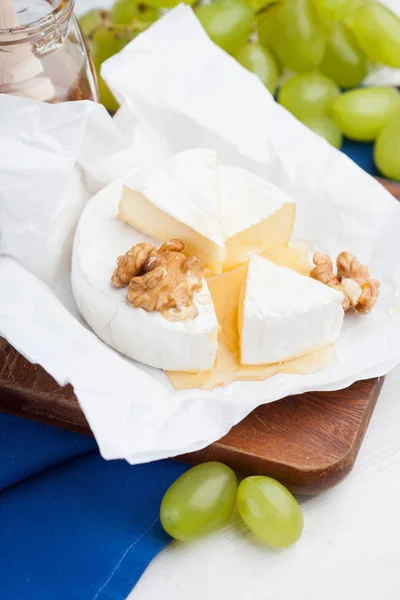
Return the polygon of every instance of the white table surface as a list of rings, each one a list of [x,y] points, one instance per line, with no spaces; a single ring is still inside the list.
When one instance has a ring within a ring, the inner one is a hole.
[[[131,594],[128,600],[248,600],[400,600],[400,578],[398,570],[400,566],[400,366],[387,377],[353,471],[337,488],[312,498],[301,500],[305,521],[304,533],[299,542],[290,549],[274,552],[267,549],[235,518],[226,527],[209,537],[190,543],[170,543],[150,565]]]
[[[236,517],[223,529],[204,539],[189,543],[171,543],[152,562],[130,595],[128,600],[316,600],[400,600],[400,366],[387,377],[370,425],[354,469],[348,478],[335,489],[313,498],[300,500],[306,522],[303,536],[295,546],[284,551],[272,552],[260,543],[255,538]],[[111,0],[76,0],[76,12],[81,13],[93,7],[108,7]]]

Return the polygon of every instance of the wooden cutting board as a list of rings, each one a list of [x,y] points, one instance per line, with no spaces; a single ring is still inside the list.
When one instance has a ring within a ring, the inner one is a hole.
[[[381,389],[383,377],[355,383],[347,389],[333,392],[316,392],[290,397],[259,407],[220,440],[203,450],[177,458],[192,464],[209,460],[219,460],[247,474],[265,474],[276,478],[298,494],[313,495],[333,487],[348,475],[354,464]],[[60,387],[40,366],[31,364],[4,340],[0,338],[0,411],[64,428],[80,433],[91,435],[90,429],[77,401],[71,386]],[[395,196],[400,199],[400,185],[391,182],[381,181]]]

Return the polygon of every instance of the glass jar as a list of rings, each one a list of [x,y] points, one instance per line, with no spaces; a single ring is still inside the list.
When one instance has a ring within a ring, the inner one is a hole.
[[[76,18],[72,12],[75,0],[0,0],[0,93],[29,97],[52,103],[66,101],[88,99],[99,102],[96,74],[90,54]]]

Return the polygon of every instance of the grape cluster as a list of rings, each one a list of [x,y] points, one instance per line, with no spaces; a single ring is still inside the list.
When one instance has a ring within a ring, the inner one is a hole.
[[[399,96],[396,90],[385,88],[351,90],[361,84],[367,73],[370,62],[400,68],[400,19],[384,5],[375,0],[214,0],[207,2],[200,0],[184,0],[188,4],[192,4],[199,20],[212,40],[258,77],[273,95],[277,92],[278,80],[283,76],[284,82],[278,93],[277,100],[307,126],[323,137],[336,148],[341,146],[343,136],[360,141],[375,141],[375,163],[385,176],[400,180]],[[165,10],[176,6],[181,0],[146,0],[146,5],[134,0],[117,0],[110,11],[92,10],[81,18],[80,23],[89,43],[97,71],[104,60],[118,52],[134,37],[158,19]],[[112,113],[119,106],[103,81],[99,78],[101,100]]]

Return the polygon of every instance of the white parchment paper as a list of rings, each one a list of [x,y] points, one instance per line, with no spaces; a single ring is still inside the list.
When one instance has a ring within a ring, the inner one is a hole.
[[[174,9],[103,66],[103,75],[125,106],[113,121],[100,106],[85,102],[51,106],[24,99],[0,97],[0,332],[28,359],[43,366],[60,384],[71,383],[105,458],[124,458],[135,464],[199,449],[220,437],[258,405],[303,391],[340,389],[359,379],[385,374],[400,361],[400,205],[377,182],[276,104],[259,80],[211,42],[188,6]],[[242,165],[283,188],[296,199],[298,215],[293,239],[307,239],[316,248],[335,254],[343,250],[351,251],[371,267],[373,275],[381,280],[381,295],[377,307],[367,316],[347,315],[343,332],[335,346],[337,361],[322,372],[309,375],[278,375],[264,382],[240,382],[209,392],[198,390],[175,392],[162,372],[137,364],[107,347],[87,328],[78,315],[70,291],[70,251],[75,225],[89,193],[170,153],[192,147],[214,147],[225,164]]]

